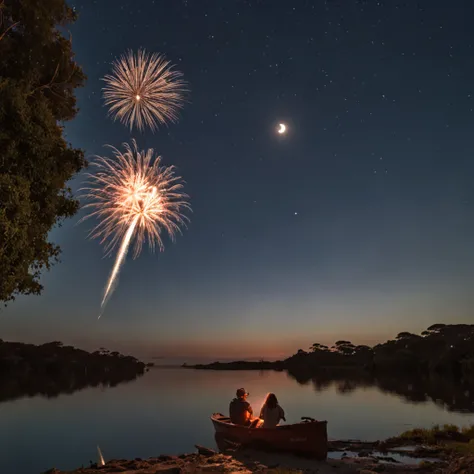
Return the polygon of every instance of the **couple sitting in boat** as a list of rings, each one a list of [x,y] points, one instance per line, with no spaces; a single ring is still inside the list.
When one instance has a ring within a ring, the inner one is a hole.
[[[252,428],[274,428],[279,424],[280,420],[286,421],[284,411],[279,404],[275,394],[271,393],[268,394],[261,409],[259,418],[253,418],[253,410],[250,404],[247,400],[249,393],[243,388],[239,388],[236,393],[236,397],[230,403],[230,407],[229,407],[231,422],[238,425],[248,426]]]

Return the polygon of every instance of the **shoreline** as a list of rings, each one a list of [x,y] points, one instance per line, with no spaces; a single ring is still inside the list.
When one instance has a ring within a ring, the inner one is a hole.
[[[121,472],[128,474],[177,474],[213,472],[232,473],[265,473],[284,474],[288,473],[349,474],[372,474],[383,471],[398,474],[414,472],[423,473],[444,473],[449,474],[474,473],[474,425],[462,430],[449,424],[442,428],[434,427],[430,430],[415,429],[384,441],[334,440],[328,442],[328,457],[324,462],[275,451],[258,451],[250,447],[245,447],[229,441],[219,445],[219,451],[196,445],[197,452],[178,455],[162,455],[145,459],[138,458],[131,460],[117,459],[69,471],[63,471],[53,468],[41,474],[99,474]]]
[[[53,397],[63,393],[68,393],[99,385],[114,386],[124,382],[132,381],[144,375],[150,366],[132,356],[126,355],[103,348],[93,352],[89,352],[72,346],[65,346],[59,340],[39,345],[5,341],[0,340],[0,376],[2,380],[2,389],[0,393],[0,402],[11,401],[25,396],[42,395]]]
[[[333,440],[328,442],[328,457],[324,462],[279,452],[257,450],[251,447],[238,444],[226,439],[216,440],[219,451],[195,444],[197,452],[178,455],[163,455],[146,459],[136,458],[132,460],[116,459],[105,462],[98,448],[99,464],[95,464],[70,471],[63,471],[53,468],[46,471],[41,474],[99,474],[118,472],[129,474],[179,474],[207,472],[240,473],[268,473],[283,474],[287,473],[350,474],[373,474],[377,472],[389,472],[398,474],[414,472],[423,473],[442,473],[449,474],[474,473],[474,425],[461,429],[454,425],[444,425],[443,427],[435,426],[429,430],[417,428],[388,439],[374,442],[355,440]]]
[[[145,459],[137,458],[133,460],[111,460],[102,465],[94,464],[87,468],[81,468],[71,471],[63,471],[53,468],[41,474],[106,474],[120,472],[128,474],[164,474],[217,473],[265,473],[284,474],[288,473],[347,474],[366,474],[377,472],[383,465],[383,471],[398,474],[413,472],[425,473],[440,472],[441,464],[437,464],[439,471],[434,471],[434,466],[428,465],[424,466],[396,463],[385,463],[379,459],[361,455],[351,456],[344,456],[340,459],[328,459],[324,461],[318,461],[283,453],[256,451],[252,449],[220,452],[200,446],[196,446],[198,452],[178,455],[162,455]]]
[[[282,360],[270,361],[262,359],[258,361],[240,360],[228,362],[215,362],[204,364],[190,364],[184,363],[181,367],[202,370],[267,370],[286,371],[302,378],[321,372],[336,371],[350,373],[364,373],[378,376],[387,374],[403,376],[409,374],[416,377],[436,375],[469,381],[474,386],[474,355],[472,343],[474,339],[474,324],[439,324],[432,325],[420,334],[413,334],[405,331],[397,334],[395,338],[373,346],[357,345],[345,340],[336,341],[332,347],[315,342],[308,350],[298,349],[296,353]]]

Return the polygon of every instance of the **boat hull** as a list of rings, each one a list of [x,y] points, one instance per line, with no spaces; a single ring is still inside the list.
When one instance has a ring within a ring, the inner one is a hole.
[[[325,460],[327,457],[328,446],[327,437],[327,421],[313,421],[303,422],[295,424],[278,426],[272,429],[266,428],[251,428],[232,424],[229,418],[219,413],[215,413],[210,417],[216,432],[216,441],[220,438],[241,444],[265,449],[283,451],[311,457],[320,460]]]

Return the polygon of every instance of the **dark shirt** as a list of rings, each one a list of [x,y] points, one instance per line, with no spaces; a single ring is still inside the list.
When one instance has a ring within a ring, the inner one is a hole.
[[[234,424],[245,425],[249,423],[249,415],[253,415],[253,411],[251,405],[246,401],[242,399],[234,398],[230,403],[229,409],[230,413],[231,422]]]

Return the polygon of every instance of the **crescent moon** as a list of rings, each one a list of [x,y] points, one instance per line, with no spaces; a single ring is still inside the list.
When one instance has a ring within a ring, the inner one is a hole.
[[[281,124],[280,122],[279,127],[278,133],[281,134],[285,133],[286,129],[286,125],[282,123]]]

